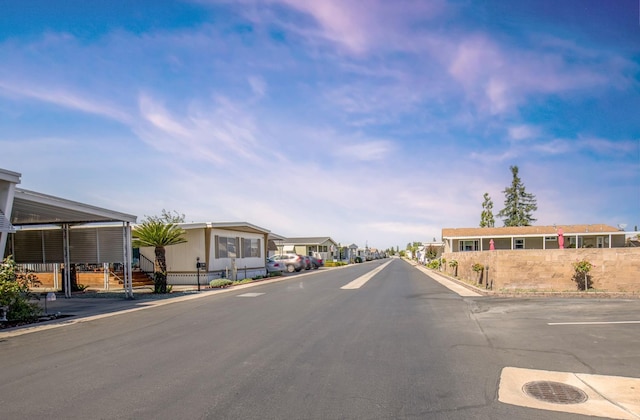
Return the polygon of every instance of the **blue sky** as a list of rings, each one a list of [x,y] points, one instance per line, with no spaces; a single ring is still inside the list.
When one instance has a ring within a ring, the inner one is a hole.
[[[340,243],[384,248],[440,238],[442,227],[478,227],[484,192],[494,200],[494,214],[504,207],[504,190],[511,182],[510,165],[517,165],[527,191],[537,196],[537,225],[594,223],[640,225],[640,28],[638,0],[447,1],[443,0],[235,0],[152,1],[4,0],[0,28],[0,167],[23,174],[21,187],[136,215],[157,215],[164,209],[186,214],[187,221],[247,221],[285,236],[330,236]]]

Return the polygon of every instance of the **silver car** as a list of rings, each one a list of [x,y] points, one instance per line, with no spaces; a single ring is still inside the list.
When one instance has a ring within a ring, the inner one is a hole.
[[[291,253],[287,253],[285,254],[276,255],[271,258],[277,262],[284,264],[285,268],[285,271],[290,273],[294,272],[298,272],[305,268],[305,263],[303,257],[297,254]]]
[[[271,258],[267,258],[266,263],[266,267],[267,273],[273,273],[285,271],[285,266],[282,262],[276,261],[275,260]]]

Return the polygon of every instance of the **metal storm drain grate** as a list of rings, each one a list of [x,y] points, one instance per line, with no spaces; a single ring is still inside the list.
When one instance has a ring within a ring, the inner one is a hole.
[[[535,381],[527,383],[523,386],[523,390],[527,395],[542,401],[557,404],[578,404],[586,402],[588,397],[583,391],[576,387],[562,383],[547,381]]]

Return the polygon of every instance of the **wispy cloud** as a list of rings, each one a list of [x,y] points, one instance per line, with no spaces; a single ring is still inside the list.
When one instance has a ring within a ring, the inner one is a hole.
[[[337,151],[339,157],[343,157],[350,160],[373,161],[385,159],[391,157],[389,156],[394,149],[393,142],[379,140],[381,141],[362,142],[354,144],[343,144]]]
[[[510,138],[516,141],[525,140],[533,138],[540,134],[540,130],[536,127],[529,125],[522,125],[512,126],[508,128],[508,134]]]
[[[131,121],[130,117],[116,106],[104,102],[98,99],[91,99],[84,93],[73,92],[73,89],[61,87],[39,86],[32,81],[28,84],[15,81],[0,80],[0,95],[5,94],[3,95],[24,99],[39,101],[85,113],[99,115],[123,123],[128,123]]]
[[[603,89],[613,85],[619,88],[628,87],[632,81],[622,75],[638,66],[630,61],[612,57],[607,53],[594,50],[572,50],[571,59],[565,58],[564,50],[559,49],[554,51],[540,50],[527,44],[519,46],[502,45],[485,34],[464,35],[456,41],[442,41],[439,45],[448,43],[451,47],[443,50],[439,48],[433,52],[448,65],[449,74],[464,88],[469,99],[480,108],[491,114],[496,114],[512,112],[528,98],[537,95],[564,94],[573,91],[582,91],[586,93],[588,89]]]
[[[214,105],[210,108],[202,108],[194,104],[189,108],[187,113],[182,115],[171,113],[159,102],[144,94],[140,94],[140,111],[144,124],[134,125],[133,129],[151,146],[169,155],[177,155],[198,160],[209,160],[218,164],[230,164],[232,159],[240,158],[255,162],[261,160],[256,152],[257,144],[255,136],[255,127],[251,116],[241,111],[236,104],[224,97],[218,97]]]
[[[440,15],[446,7],[444,1],[434,0],[397,0],[392,3],[382,0],[369,0],[365,2],[354,0],[331,0],[317,1],[295,0],[272,0],[273,3],[282,3],[310,16],[318,25],[319,31],[315,32],[305,29],[299,28],[308,37],[320,37],[342,47],[347,51],[356,55],[361,55],[382,48],[402,49],[408,35],[407,29],[411,22],[428,21]]]
[[[251,76],[247,79],[255,96],[256,100],[258,100],[262,98],[266,95],[267,91],[267,84],[263,78],[258,76]]]

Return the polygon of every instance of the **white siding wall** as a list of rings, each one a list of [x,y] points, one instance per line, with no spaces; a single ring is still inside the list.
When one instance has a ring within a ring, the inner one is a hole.
[[[200,256],[200,260],[204,262],[205,258],[205,237],[203,228],[186,230],[185,238],[187,242],[182,244],[174,245],[166,247],[167,265],[167,272],[196,271],[196,258]]]
[[[175,272],[196,271],[196,258],[198,255],[203,262],[205,253],[204,229],[191,229],[186,231],[185,237],[188,242],[181,244],[173,245],[165,247],[167,266],[168,273]],[[141,254],[152,261],[155,261],[155,251],[153,247],[144,247],[140,249]]]

